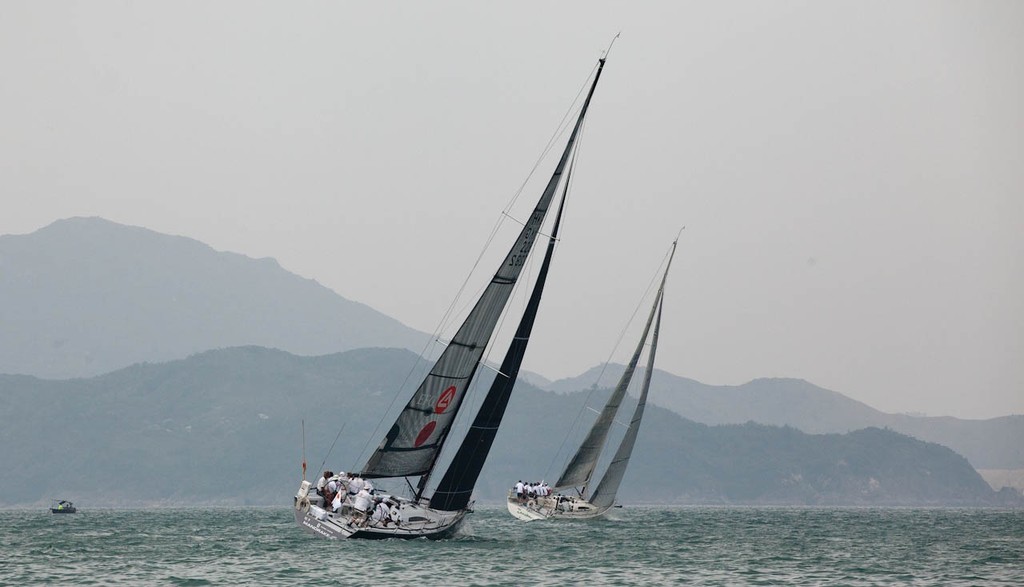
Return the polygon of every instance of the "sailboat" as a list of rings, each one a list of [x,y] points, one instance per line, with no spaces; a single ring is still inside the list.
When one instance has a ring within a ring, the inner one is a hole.
[[[527,348],[555,246],[572,169],[571,163],[585,117],[605,63],[604,56],[599,61],[563,152],[535,207],[488,285],[379,445],[358,473],[329,479],[327,487],[338,487],[334,500],[328,501],[304,478],[293,500],[296,523],[309,534],[326,538],[442,538],[452,535],[473,507],[472,492],[499,427]],[[441,450],[450,439],[450,432],[497,325],[560,188],[561,193],[544,258],[514,336],[475,417],[432,495],[427,495],[428,481],[435,475]],[[409,497],[378,492],[371,496],[365,490],[366,480],[404,477],[412,493]],[[414,490],[409,479],[420,477]],[[365,488],[354,495],[351,490],[359,485]]]
[[[508,493],[507,508],[511,515],[523,521],[546,519],[588,519],[603,515],[615,505],[615,499],[633,450],[644,413],[657,350],[666,280],[678,241],[678,237],[672,244],[664,272],[640,340],[618,383],[586,436],[552,488],[542,484],[540,490],[524,490],[521,482]],[[598,460],[608,439],[610,429],[632,379],[640,358],[649,338],[650,345],[638,403],[625,433],[607,469],[591,495],[587,495]],[[562,492],[569,489],[574,490],[565,496]]]

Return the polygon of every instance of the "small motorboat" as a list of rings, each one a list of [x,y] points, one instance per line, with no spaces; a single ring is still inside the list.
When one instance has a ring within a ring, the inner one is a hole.
[[[65,500],[58,500],[55,506],[50,508],[53,514],[72,514],[77,512],[77,509],[72,502]]]

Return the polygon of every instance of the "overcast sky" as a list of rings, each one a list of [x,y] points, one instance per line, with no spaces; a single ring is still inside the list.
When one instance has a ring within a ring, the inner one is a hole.
[[[592,106],[564,232],[526,368],[554,379],[577,374],[605,360],[680,226],[686,225],[668,287],[659,368],[710,384],[737,384],[759,377],[799,377],[886,410],[977,418],[1024,411],[1024,2],[547,2],[467,3],[277,2],[22,2],[4,2],[0,32],[0,235],[29,233],[63,217],[92,216],[194,238],[221,250],[277,259],[284,267],[424,331],[432,332],[504,207],[524,179],[608,42],[621,29]],[[527,208],[537,195],[534,189],[520,199]],[[612,358],[624,362],[630,340]]]

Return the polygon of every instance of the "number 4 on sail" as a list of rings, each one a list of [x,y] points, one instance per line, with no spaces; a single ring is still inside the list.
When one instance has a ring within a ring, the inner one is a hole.
[[[566,145],[548,183],[515,242],[471,311],[361,471],[352,475],[338,475],[326,480],[328,491],[316,489],[304,478],[294,499],[296,524],[312,535],[329,538],[440,538],[452,534],[472,507],[471,494],[497,431],[518,374],[533,326],[557,236],[577,140],[605,61],[601,58]],[[448,435],[524,265],[523,258],[531,252],[548,210],[561,186],[561,197],[544,258],[522,318],[492,386],[484,398],[477,415],[437,487],[429,497],[426,489]],[[394,495],[365,489],[370,478],[420,478],[411,496]]]
[[[610,397],[575,454],[562,473],[554,488],[550,488],[545,484],[538,484],[518,482],[508,494],[507,509],[517,519],[527,521],[551,518],[560,519],[585,519],[601,516],[613,506],[633,449],[644,412],[657,349],[666,279],[678,240],[672,246],[664,273],[641,338],[627,366]],[[616,414],[629,386],[643,350],[650,336],[650,346],[639,400],[625,434],[605,473],[593,494],[587,497],[587,491]],[[574,490],[568,496],[557,492],[567,489]]]

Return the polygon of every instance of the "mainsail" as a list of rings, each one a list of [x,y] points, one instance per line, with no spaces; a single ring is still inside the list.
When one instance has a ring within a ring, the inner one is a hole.
[[[502,264],[461,326],[360,473],[364,477],[390,477],[422,475],[417,497],[422,493],[427,478],[431,472],[496,325],[535,241],[569,160],[604,64],[601,58],[595,76],[564,151],[544,191]],[[525,353],[525,341],[516,353]],[[515,376],[510,375],[509,382],[514,383]]]
[[[661,283],[640,340],[614,391],[573,458],[566,467],[555,486],[555,490],[570,487],[585,487],[589,484],[608,435],[612,423],[631,381],[656,315],[660,326],[661,306],[668,272],[676,248],[677,240],[673,246]],[[626,436],[621,443],[613,461],[594,495],[595,500],[600,492],[613,500],[630,456],[642,416],[653,367],[658,335],[658,326],[655,326],[640,401]]]

